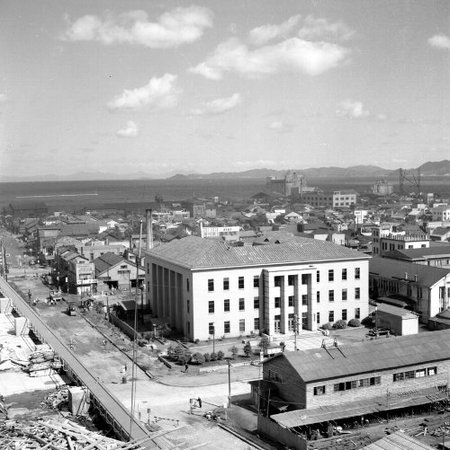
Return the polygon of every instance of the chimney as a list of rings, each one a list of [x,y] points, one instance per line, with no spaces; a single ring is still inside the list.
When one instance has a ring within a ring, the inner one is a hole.
[[[153,248],[153,241],[152,220],[152,209],[146,209],[146,250],[149,250]]]

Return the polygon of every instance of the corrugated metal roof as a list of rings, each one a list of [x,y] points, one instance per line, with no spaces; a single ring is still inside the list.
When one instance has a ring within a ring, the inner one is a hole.
[[[395,279],[405,279],[405,274],[408,274],[408,281],[415,281],[415,277],[417,277],[417,284],[427,287],[432,286],[450,273],[450,269],[445,269],[402,261],[379,257],[374,257],[369,262],[369,270],[370,274],[377,275],[384,278]]]
[[[129,261],[127,261],[122,257],[111,252],[107,252],[94,260],[96,274],[100,274],[111,268],[113,266],[123,261],[129,263]]]
[[[450,359],[450,330],[444,330],[397,337],[393,337],[361,342],[337,347],[315,349],[293,352],[286,352],[277,357],[285,357],[306,383],[378,371],[386,370],[431,362]],[[270,365],[272,360],[265,363]]]
[[[417,315],[405,309],[400,307],[382,303],[377,306],[378,312],[385,312],[394,315],[409,319],[417,319],[418,317]]]
[[[417,259],[421,259],[434,257],[441,257],[446,255],[450,255],[450,245],[440,245],[438,246],[432,246],[428,248],[407,249],[397,250],[391,251],[384,254],[388,257],[391,257],[395,259],[401,257],[412,260]]]
[[[148,255],[163,259],[178,265],[192,269],[205,269],[210,268],[252,266],[324,261],[331,260],[366,260],[371,258],[353,250],[332,243],[296,237],[291,240],[277,244],[273,243],[259,246],[251,246],[231,247],[225,242],[193,236],[189,236],[179,240],[154,248],[147,252]]]
[[[391,396],[388,403],[386,396],[382,396],[370,399],[370,401],[365,399],[353,402],[342,403],[337,405],[329,405],[321,407],[308,409],[300,409],[272,415],[270,418],[285,428],[290,428],[320,423],[335,420],[362,416],[384,411],[431,403],[437,399],[436,395],[437,391],[434,387],[418,391],[416,395],[401,396],[395,399]],[[440,393],[440,399],[444,400],[446,397],[446,393]]]
[[[432,447],[400,431],[394,433],[386,436],[375,442],[363,447],[364,450],[432,450]]]

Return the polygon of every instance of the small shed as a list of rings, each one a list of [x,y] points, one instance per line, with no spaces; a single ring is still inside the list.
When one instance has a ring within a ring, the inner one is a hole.
[[[397,335],[406,335],[417,334],[419,330],[419,316],[416,314],[406,309],[383,303],[378,305],[375,314],[376,327],[391,329],[391,332]]]

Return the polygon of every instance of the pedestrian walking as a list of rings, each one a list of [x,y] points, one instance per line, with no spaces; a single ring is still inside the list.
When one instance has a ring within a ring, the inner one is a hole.
[[[187,363],[185,364],[185,368],[184,372],[187,373],[188,372],[188,368],[189,368]]]

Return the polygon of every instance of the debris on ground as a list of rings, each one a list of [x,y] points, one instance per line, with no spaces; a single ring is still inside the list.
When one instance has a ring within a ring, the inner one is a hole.
[[[61,388],[47,395],[41,403],[41,407],[56,410],[56,409],[60,410],[64,408],[67,409],[68,405],[68,401],[69,391],[68,386],[62,386]]]
[[[132,450],[142,449],[139,441],[126,442],[120,441],[89,430],[77,424],[66,419],[61,421],[50,419],[37,421],[32,423],[23,423],[13,420],[7,420],[0,423],[0,441],[2,450],[15,450],[21,448],[32,449],[83,450],[81,449],[102,450]]]

